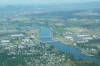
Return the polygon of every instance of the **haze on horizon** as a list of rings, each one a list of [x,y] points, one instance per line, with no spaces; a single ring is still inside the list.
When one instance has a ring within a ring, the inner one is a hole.
[[[63,3],[80,3],[87,2],[100,1],[100,0],[0,0],[0,4],[3,5],[23,5],[36,4],[36,5],[43,4],[50,4]]]

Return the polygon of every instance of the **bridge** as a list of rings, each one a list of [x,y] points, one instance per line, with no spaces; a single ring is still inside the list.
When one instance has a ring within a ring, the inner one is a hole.
[[[45,43],[52,43],[56,41],[44,41],[46,42],[42,42]]]
[[[40,38],[50,38],[50,36],[40,36]]]

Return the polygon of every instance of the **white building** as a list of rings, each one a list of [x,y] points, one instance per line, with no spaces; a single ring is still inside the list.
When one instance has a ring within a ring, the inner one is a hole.
[[[2,43],[9,43],[11,41],[9,40],[1,40]]]

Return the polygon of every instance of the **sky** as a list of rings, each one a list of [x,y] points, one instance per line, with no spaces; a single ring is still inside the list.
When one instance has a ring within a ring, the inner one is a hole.
[[[62,2],[67,3],[76,3],[89,2],[96,1],[100,1],[100,0],[0,0],[0,4],[3,5],[7,5],[20,4],[44,4],[57,3],[64,3]]]

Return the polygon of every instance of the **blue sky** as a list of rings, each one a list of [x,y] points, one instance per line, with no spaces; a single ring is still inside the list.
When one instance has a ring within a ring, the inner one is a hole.
[[[86,2],[99,1],[100,1],[100,0],[0,0],[0,4],[6,5],[11,4],[9,5],[14,4],[42,4],[47,3],[45,4],[52,3],[64,3],[62,2],[71,3],[75,3]]]

